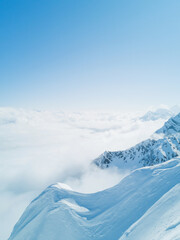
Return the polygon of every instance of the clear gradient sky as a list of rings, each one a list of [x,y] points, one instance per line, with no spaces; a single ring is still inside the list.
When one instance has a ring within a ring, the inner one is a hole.
[[[0,0],[0,106],[9,106],[41,109],[80,110],[121,110],[144,109],[149,106],[163,104],[172,105],[179,104],[180,88],[180,0],[65,0]]]

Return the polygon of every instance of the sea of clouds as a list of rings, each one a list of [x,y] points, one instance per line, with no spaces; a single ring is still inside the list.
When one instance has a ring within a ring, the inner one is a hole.
[[[99,191],[117,184],[129,172],[123,172],[116,169],[111,169],[101,170],[91,164],[92,160],[97,157],[106,150],[122,150],[128,148],[149,137],[156,130],[162,126],[167,117],[160,117],[153,120],[144,121],[142,117],[144,113],[100,112],[54,112],[8,108],[0,108],[0,189],[0,220],[1,224],[0,239],[7,239],[14,225],[30,201],[40,193],[43,189],[52,184],[58,182],[62,182],[68,184],[73,190],[83,192],[92,192]]]

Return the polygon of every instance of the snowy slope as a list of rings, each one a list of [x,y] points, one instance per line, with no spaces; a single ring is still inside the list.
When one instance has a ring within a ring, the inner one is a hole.
[[[110,166],[115,166],[121,168],[135,169],[139,167],[153,165],[159,163],[164,162],[180,155],[180,113],[178,115],[168,120],[161,129],[157,130],[151,139],[146,140],[127,150],[121,151],[109,152],[105,152],[93,161],[96,165],[102,168],[106,168]]]
[[[175,117],[171,118],[165,123],[163,127],[156,131],[156,134],[162,134],[164,136],[175,135],[180,133],[180,114],[176,115]]]
[[[9,240],[116,240],[120,239],[153,240],[166,239],[171,240],[180,239],[179,218],[178,214],[180,198],[179,199],[180,167],[180,157],[161,164],[149,167],[138,169],[134,171],[114,187],[101,192],[90,194],[83,194],[74,192],[64,185],[58,184],[50,186],[43,192],[31,203],[15,226]],[[146,235],[141,229],[146,228]],[[154,234],[150,231],[155,229]],[[163,239],[158,237],[163,235]]]
[[[176,240],[180,239],[180,184],[178,184],[169,191],[148,210],[140,220],[139,220],[131,227],[126,231],[120,239],[121,240],[127,240],[125,239],[132,240],[136,239],[141,240],[145,240],[144,236],[148,236],[149,239],[154,240],[152,239],[169,240]]]

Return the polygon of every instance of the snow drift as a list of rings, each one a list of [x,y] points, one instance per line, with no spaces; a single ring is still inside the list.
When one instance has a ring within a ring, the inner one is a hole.
[[[126,177],[117,185],[112,188],[92,194],[84,194],[75,192],[65,185],[60,184],[56,184],[49,187],[43,192],[31,203],[15,226],[9,240],[89,240],[136,240],[160,240],[175,240],[180,239],[180,218],[179,214],[180,210],[180,157],[154,166],[141,168],[134,171]]]

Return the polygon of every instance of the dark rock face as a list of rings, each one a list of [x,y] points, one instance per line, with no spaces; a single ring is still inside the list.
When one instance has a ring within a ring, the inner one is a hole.
[[[121,151],[110,152],[110,151],[105,152],[92,162],[96,163],[95,164],[101,168],[106,168],[111,166],[115,166],[120,168],[125,165],[130,168],[134,168],[144,166],[149,166],[163,162],[164,162],[180,155],[180,113],[178,115],[168,120],[161,129],[157,130],[153,138],[142,142],[131,148],[127,150]]]

